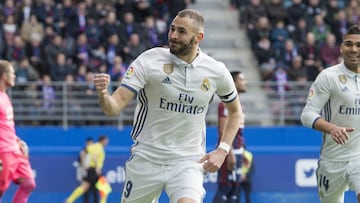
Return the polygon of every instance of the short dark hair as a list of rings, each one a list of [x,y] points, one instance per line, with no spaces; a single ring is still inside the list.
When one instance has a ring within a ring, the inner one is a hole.
[[[233,79],[233,81],[235,81],[237,76],[243,72],[240,71],[232,71],[230,72]]]
[[[356,34],[360,34],[360,27],[357,25],[352,25],[347,31],[345,35],[345,36],[348,35]]]

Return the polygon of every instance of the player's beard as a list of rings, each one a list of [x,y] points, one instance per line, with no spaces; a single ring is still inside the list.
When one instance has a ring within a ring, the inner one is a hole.
[[[175,55],[178,56],[185,56],[190,54],[193,50],[195,38],[195,36],[194,35],[188,43],[178,43],[177,45],[181,46],[178,48],[171,48],[171,45],[170,48],[170,52]],[[170,44],[170,41],[169,42]]]

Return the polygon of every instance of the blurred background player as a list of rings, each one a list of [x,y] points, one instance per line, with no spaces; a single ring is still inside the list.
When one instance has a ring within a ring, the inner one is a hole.
[[[244,142],[243,133],[244,123],[243,119],[239,125],[239,129],[233,142],[232,147],[224,162],[222,166],[218,172],[218,188],[215,194],[213,202],[216,203],[234,203],[238,202],[240,189],[239,190],[241,179],[240,175],[241,171],[241,165]],[[237,90],[238,94],[246,92],[247,85],[247,81],[244,75],[239,71],[232,71],[231,74]],[[224,130],[225,123],[228,113],[224,106],[224,102],[220,102],[218,106],[218,129],[219,139],[220,141]]]
[[[14,195],[13,200],[14,203],[27,203],[30,194],[35,188],[35,181],[32,173],[32,169],[28,157],[28,149],[26,143],[19,138],[16,134],[14,119],[13,108],[11,101],[6,91],[10,88],[15,86],[15,72],[13,66],[10,62],[4,60],[0,60],[0,160],[2,163],[2,168],[0,172],[0,202],[3,195],[8,188],[11,182],[20,185]]]
[[[72,203],[92,187],[94,187],[98,180],[101,175],[101,170],[102,170],[105,158],[105,152],[104,148],[108,143],[109,141],[107,136],[103,135],[101,135],[96,143],[90,144],[90,145],[86,147],[87,154],[85,159],[87,163],[84,163],[87,169],[86,174],[81,183],[77,188],[75,188],[71,195],[67,198],[66,203]],[[101,203],[106,202],[106,196],[102,196],[100,201]]]
[[[245,203],[251,203],[252,180],[252,176],[254,171],[254,165],[253,156],[252,152],[251,152],[244,147],[243,157],[242,161],[241,172],[240,194],[239,199],[239,203],[242,201],[240,199],[242,191],[245,195]]]
[[[92,137],[88,137],[85,142],[85,144],[83,148],[80,152],[78,158],[74,163],[74,167],[76,167],[76,176],[77,180],[81,183],[84,177],[86,177],[87,167],[87,163],[86,158],[88,157],[87,154],[87,148],[89,145],[94,143],[94,141]],[[83,203],[89,203],[90,201],[91,196],[92,198],[94,203],[98,203],[99,201],[99,194],[97,190],[94,185],[90,185],[92,186],[83,194]]]

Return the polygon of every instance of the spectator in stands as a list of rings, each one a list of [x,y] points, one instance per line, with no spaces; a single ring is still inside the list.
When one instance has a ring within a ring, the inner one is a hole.
[[[262,37],[257,43],[254,50],[256,57],[257,57],[260,69],[260,73],[264,81],[268,80],[272,74],[276,64],[275,54],[271,48],[271,44],[270,40],[266,37]]]
[[[290,37],[288,32],[285,28],[285,26],[284,21],[280,20],[278,21],[277,21],[275,26],[272,29],[270,33],[270,38],[273,50],[274,50],[276,58],[277,57],[282,57],[282,53],[284,53],[285,49],[285,43],[289,38]]]
[[[140,37],[144,40],[142,41],[148,49],[149,48],[160,46],[164,44],[161,40],[158,28],[155,23],[155,18],[152,16],[147,16],[145,19],[144,23],[142,25],[143,35],[140,31],[139,35],[140,33],[142,37]]]
[[[302,57],[304,61],[304,65],[306,66],[307,72],[307,78],[309,81],[313,81],[321,70],[323,69],[322,62],[321,64],[320,48],[318,44],[316,44],[314,34],[310,31],[307,35],[305,44],[299,48],[299,52]]]
[[[306,74],[306,67],[304,66],[302,57],[299,54],[292,59],[292,63],[287,70],[288,81],[294,82],[299,81],[307,81]]]
[[[287,71],[288,67],[285,63],[280,61],[280,62],[277,63],[276,68],[273,73],[272,76],[272,81],[275,82],[272,86],[275,91],[279,97],[279,98],[283,98],[285,96],[287,89],[288,91],[288,87],[287,83],[288,79]]]
[[[112,69],[114,60],[116,55],[122,55],[123,57],[123,49],[124,45],[121,45],[119,40],[119,36],[117,34],[113,34],[108,38],[107,43],[105,46],[106,62],[107,63],[108,69]]]
[[[37,15],[35,9],[33,5],[33,1],[31,0],[22,0],[17,13],[17,23],[20,27],[24,22],[26,22],[30,21],[30,16],[33,14]]]
[[[335,26],[336,26],[336,17],[337,13],[342,9],[340,9],[338,0],[330,0],[326,3],[325,10],[325,15],[324,19],[326,24],[331,28]]]
[[[0,174],[0,200],[12,182],[18,185],[18,187],[13,197],[12,202],[21,203],[26,203],[31,193],[36,187],[35,181],[29,159],[28,155],[29,152],[27,144],[18,137],[16,133],[14,118],[14,110],[10,98],[7,93],[7,90],[15,86],[15,72],[12,64],[8,61],[1,60],[0,63],[0,132],[0,161],[1,165]]]
[[[315,43],[321,46],[325,43],[326,39],[326,36],[331,33],[331,30],[329,26],[325,23],[323,15],[316,15],[314,19],[314,24],[311,28],[311,31],[314,35],[315,39]]]
[[[44,58],[45,56],[42,45],[41,47],[41,43],[42,39],[41,38],[37,33],[33,33],[30,37],[30,41],[29,42],[25,44],[25,51],[26,55],[28,58],[30,63],[40,75],[42,75],[46,74],[45,67],[44,68],[45,64]]]
[[[56,65],[57,57],[59,53],[66,53],[66,50],[64,46],[64,41],[62,37],[60,35],[56,34],[50,39],[52,40],[51,43],[47,44],[44,46],[44,50],[46,61],[46,65],[47,71],[45,71],[50,73],[50,71],[51,67]]]
[[[38,20],[36,14],[31,14],[30,17],[29,21],[27,21],[23,22],[20,28],[20,34],[25,43],[31,42],[30,41],[31,36],[36,34],[37,35],[42,39],[44,35],[44,28],[42,24],[38,22]]]
[[[250,30],[255,29],[255,28],[259,21],[259,18],[262,17],[267,16],[266,8],[262,1],[263,0],[250,0],[250,1],[249,5],[240,10],[240,14],[239,18],[240,27],[246,29],[246,30]]]
[[[95,49],[101,45],[101,38],[102,34],[101,30],[101,26],[99,26],[96,20],[92,15],[88,15],[87,18],[87,27],[85,33],[88,39],[89,45],[91,49]]]
[[[306,40],[306,36],[309,31],[309,29],[307,25],[307,22],[305,18],[300,18],[302,19],[299,19],[296,25],[295,30],[291,33],[291,37],[294,41],[296,47],[302,47],[304,44]]]
[[[351,24],[348,22],[345,10],[343,9],[342,9],[337,13],[334,24],[332,27],[332,33],[335,34],[336,38],[337,44],[340,44],[342,40],[342,38],[345,34],[348,29],[349,29]]]
[[[75,68],[73,64],[69,62],[65,54],[66,53],[58,53],[57,57],[56,62],[53,66],[50,67],[50,74],[52,81],[60,81],[58,82],[64,81],[66,76],[69,74],[74,74]]]
[[[34,69],[29,62],[28,58],[24,57],[17,64],[15,69],[16,79],[17,83],[20,84],[25,82],[34,81],[38,81],[39,77],[39,73]]]
[[[122,82],[121,81],[127,69],[127,66],[123,64],[123,60],[121,56],[119,55],[117,55],[114,60],[114,66],[109,71],[110,76],[112,81]]]
[[[60,14],[58,9],[56,7],[53,0],[43,0],[35,7],[36,11],[36,15],[38,16],[40,22],[45,26],[53,26],[57,23],[60,18]]]
[[[298,24],[298,23],[300,19],[304,19],[306,14],[306,6],[303,1],[304,0],[292,0],[290,6],[286,8],[288,16],[287,25],[288,25],[288,29],[292,34],[294,31],[296,26],[297,28]]]
[[[345,10],[348,21],[351,25],[358,24],[360,19],[360,6],[358,0],[349,0],[349,2],[347,6],[343,9]]]
[[[16,9],[17,11],[15,3],[13,0],[5,0],[5,3],[3,0],[4,6],[0,9],[2,9],[2,12],[5,18],[7,18],[9,16],[15,16],[16,14]]]
[[[140,40],[140,37],[138,33],[132,33],[127,44],[123,49],[124,56],[123,54],[124,62],[125,64],[129,64],[138,56],[144,51],[147,49],[147,48],[144,43],[143,44]]]
[[[135,22],[134,15],[132,12],[128,12],[124,14],[124,16],[123,23],[120,24],[118,34],[120,39],[120,43],[122,44],[126,44],[129,40],[131,35],[134,33],[140,33],[144,32],[144,31],[140,25],[139,23]]]
[[[259,17],[257,22],[254,27],[250,28],[247,30],[248,36],[251,42],[252,48],[257,42],[257,41],[264,37],[268,38],[270,41],[271,30],[272,28],[269,22],[269,19],[265,16],[261,16],[263,17]]]
[[[76,7],[76,9],[74,13],[69,16],[71,17],[67,19],[70,19],[68,20],[66,28],[67,32],[66,32],[68,36],[72,36],[75,37],[81,34],[86,32],[87,26],[87,11],[85,2],[79,2]]]
[[[151,5],[150,0],[136,0],[132,2],[132,12],[134,15],[135,22],[140,23],[144,22],[145,18],[148,16],[154,16],[154,10]],[[175,1],[177,0],[173,0],[171,1]]]
[[[109,11],[106,16],[106,20],[104,24],[102,25],[101,30],[102,35],[101,40],[103,42],[107,42],[110,37],[118,33],[119,27],[116,17],[116,13],[112,11]]]
[[[325,9],[323,5],[322,5],[320,0],[308,0],[306,11],[307,11],[305,15],[307,19],[307,23],[309,27],[313,27],[315,20],[315,16],[319,15],[323,15]]]
[[[13,42],[13,44],[8,44],[7,48],[6,46],[5,58],[11,61],[19,61],[24,58],[26,57],[25,46],[25,45],[22,38],[18,35],[14,35]]]
[[[127,12],[131,12],[132,10],[130,2],[126,0],[116,0],[114,7],[116,12],[117,18],[120,22],[120,23],[124,23],[124,16]]]
[[[90,44],[89,46],[87,35],[84,33],[82,33],[78,35],[77,36],[75,50],[76,50],[75,52],[74,61],[76,65],[83,64],[90,65],[91,51]]]
[[[326,42],[320,49],[320,54],[323,66],[326,68],[330,66],[334,65],[337,63],[339,63],[340,51],[340,47],[336,42],[336,38],[334,34],[330,33],[331,34],[328,34],[326,38]]]
[[[56,123],[56,115],[57,109],[55,108],[59,107],[55,104],[57,103],[56,98],[56,88],[53,86],[51,77],[48,75],[43,75],[42,79],[41,90],[41,97],[42,105],[41,114],[45,116],[47,118],[40,123],[43,125],[55,125]]]
[[[281,21],[285,23],[283,24],[287,23],[288,14],[283,2],[283,0],[269,0],[269,3],[267,4],[266,5],[267,16],[270,21],[271,26],[274,27],[275,27],[278,22]]]
[[[285,41],[284,50],[281,54],[280,57],[276,58],[277,61],[281,61],[285,63],[287,65],[285,66],[290,66],[292,62],[293,58],[299,55],[299,51],[294,42],[293,39],[290,38]]]
[[[67,103],[67,111],[66,111],[69,121],[68,125],[72,125],[79,126],[84,125],[85,123],[82,118],[83,118],[83,108],[80,99],[82,99],[83,93],[78,85],[74,85],[75,79],[73,74],[69,74],[65,76],[64,82],[66,86],[65,87]]]

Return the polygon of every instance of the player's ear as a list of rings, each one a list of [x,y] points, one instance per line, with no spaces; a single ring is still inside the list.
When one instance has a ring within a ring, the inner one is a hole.
[[[198,42],[202,41],[204,38],[204,33],[203,32],[199,32],[196,37],[197,37]]]

